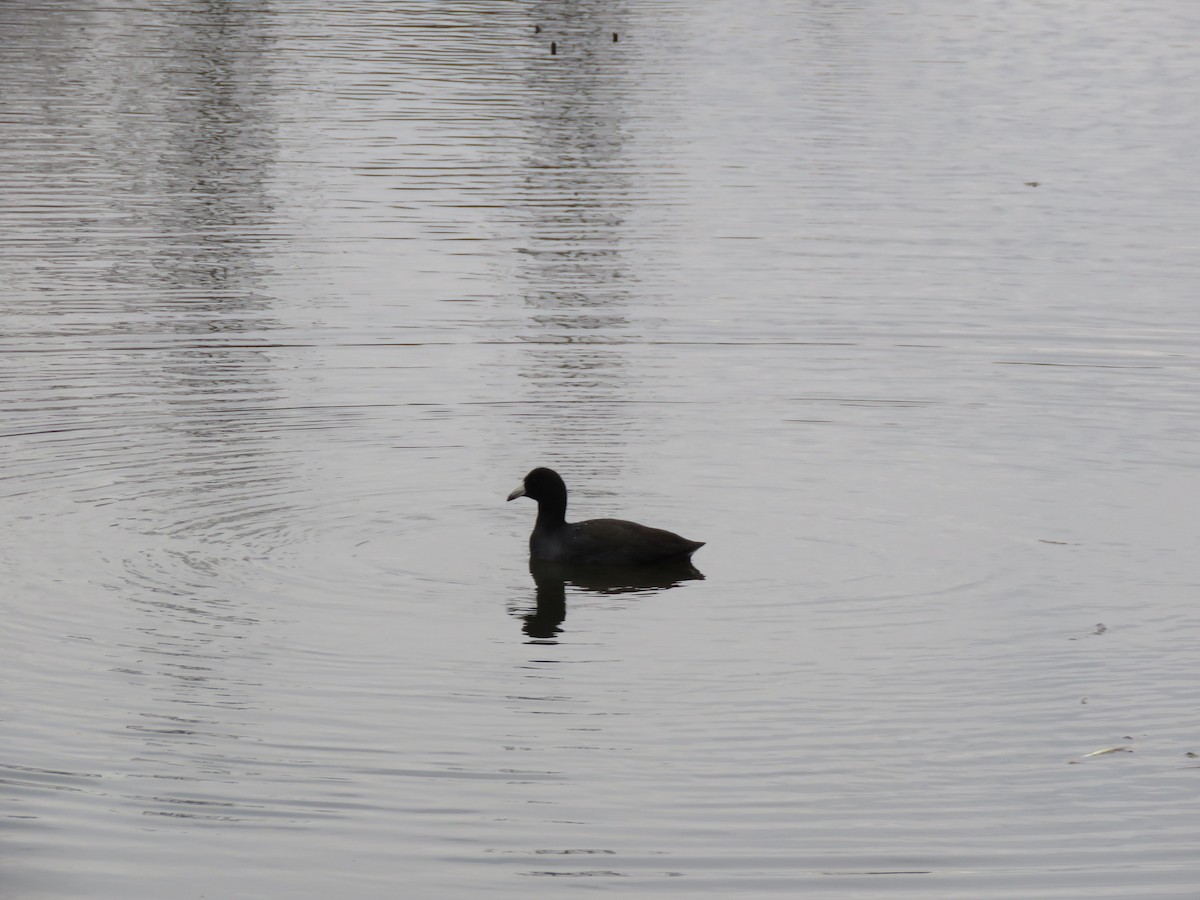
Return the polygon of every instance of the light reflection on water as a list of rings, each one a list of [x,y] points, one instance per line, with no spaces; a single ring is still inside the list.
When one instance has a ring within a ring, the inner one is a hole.
[[[358,4],[298,8],[178,1],[142,9],[5,5],[0,165],[4,334],[0,335],[0,581],[4,586],[3,682],[9,687],[2,769],[6,887],[20,897],[394,896],[398,883],[426,896],[526,896],[578,884],[615,892],[847,896],[1191,896],[1196,879],[1192,707],[1196,570],[1191,509],[1197,377],[1193,187],[1187,177],[1196,107],[1192,7],[1143,14],[931,4],[886,18],[856,5]],[[594,573],[530,571],[523,553],[530,520],[502,502],[513,481],[537,463],[563,470],[575,516],[627,515],[707,540],[693,570],[612,580]]]

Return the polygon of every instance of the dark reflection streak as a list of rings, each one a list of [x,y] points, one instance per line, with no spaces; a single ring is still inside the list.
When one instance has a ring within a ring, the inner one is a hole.
[[[128,559],[110,587],[136,610],[128,639],[142,663],[122,674],[149,696],[123,728],[139,742],[139,755],[167,759],[193,779],[211,778],[212,764],[201,757],[214,742],[250,737],[235,711],[257,707],[257,682],[241,672],[248,655],[241,639],[261,626],[261,609],[249,607],[226,572],[230,539],[252,531],[255,516],[268,509],[280,517],[279,487],[287,473],[270,452],[271,432],[246,407],[270,408],[279,391],[268,377],[272,361],[262,348],[209,346],[205,337],[275,327],[261,286],[267,273],[260,235],[273,219],[272,202],[265,188],[275,156],[274,120],[263,81],[270,78],[263,7],[224,0],[186,0],[153,8],[105,8],[90,29],[71,31],[73,63],[58,70],[59,80],[40,88],[68,105],[76,94],[86,97],[86,114],[72,127],[54,126],[77,142],[72,155],[102,216],[79,215],[79,233],[66,238],[52,221],[45,227],[46,243],[68,242],[53,254],[59,264],[84,252],[103,265],[82,287],[96,312],[93,329],[138,335],[127,343],[153,352],[123,360],[137,367],[154,407],[126,408],[121,424],[138,424],[121,468],[138,480],[120,501],[121,524],[144,531],[154,541]],[[51,195],[65,191],[60,169],[43,167],[41,190]],[[120,361],[120,347],[97,348]]]
[[[161,202],[154,205],[153,232],[162,236],[155,286],[180,289],[192,300],[185,308],[172,303],[164,309],[176,330],[207,334],[249,330],[263,324],[247,315],[265,309],[266,301],[255,292],[264,270],[255,257],[249,233],[261,233],[272,221],[272,203],[263,189],[275,149],[271,131],[272,116],[261,91],[252,83],[254,61],[264,53],[267,43],[257,28],[255,15],[226,0],[207,0],[204,20],[181,23],[177,44],[170,48],[181,64],[162,74],[164,98],[173,108],[166,124],[171,146],[158,156],[158,180],[162,181]]]
[[[258,287],[267,271],[250,236],[267,228],[273,217],[272,203],[264,188],[277,149],[272,134],[274,120],[262,82],[270,39],[264,30],[262,11],[225,0],[203,0],[168,9],[178,19],[171,30],[159,35],[162,68],[146,78],[160,93],[149,101],[168,113],[160,128],[170,138],[166,147],[156,151],[142,141],[130,149],[141,152],[140,166],[156,190],[144,203],[153,235],[151,266],[140,273],[148,292],[132,296],[131,302],[148,306],[163,332],[211,336],[276,326],[265,314],[268,302]],[[266,452],[269,433],[244,414],[247,407],[270,408],[279,391],[265,376],[272,364],[261,348],[224,346],[206,341],[194,347],[179,347],[159,356],[162,394],[176,414],[163,420],[164,438],[177,446],[165,460],[173,470],[162,475],[178,498],[170,512],[175,521],[157,524],[158,530],[173,534],[202,533],[215,525],[189,511],[198,500],[223,494],[239,502],[247,489],[246,471],[258,466],[258,495],[282,478]]]
[[[248,343],[210,342],[183,344],[175,343],[159,345],[129,345],[99,344],[87,348],[41,347],[4,347],[5,354],[106,353],[114,351],[139,352],[160,352],[165,349],[206,350],[262,350],[271,349],[432,347],[461,346],[461,342],[424,340],[420,342],[342,342],[332,341],[325,343],[295,342],[260,342]],[[480,340],[474,343],[478,346],[525,346],[548,345],[559,346],[565,343],[599,345],[607,348],[637,346],[742,346],[750,348],[764,346],[805,346],[826,347],[859,346],[854,342],[832,341],[777,341],[763,340],[745,341],[631,340],[572,336],[540,339]],[[1157,366],[1091,366],[1113,368],[1161,368]],[[997,364],[1022,365],[1026,363],[997,361]],[[1050,363],[1027,363],[1037,365],[1057,365]]]
[[[629,327],[629,318],[621,310],[630,303],[628,264],[624,248],[626,219],[635,199],[626,142],[630,91],[626,57],[611,43],[612,26],[624,26],[629,15],[625,3],[548,2],[534,4],[530,14],[566,52],[552,60],[546,55],[528,65],[527,157],[523,182],[517,188],[519,224],[526,236],[515,257],[528,317],[526,380],[537,414],[522,426],[542,431],[549,462],[582,454],[580,448],[606,447],[602,458],[592,460],[592,468],[619,468],[612,458],[624,442],[611,438],[637,427],[605,402],[622,392],[627,382],[626,354],[607,345]]]

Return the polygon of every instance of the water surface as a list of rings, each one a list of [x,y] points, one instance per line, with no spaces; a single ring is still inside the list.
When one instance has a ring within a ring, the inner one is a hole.
[[[0,9],[0,231],[0,583],[3,587],[0,879],[11,897],[557,897],[587,889],[636,896],[1190,898],[1198,885],[1195,502],[1200,323],[1196,308],[1198,14],[1190,3],[1157,7],[922,2],[903,10],[856,4],[166,2],[139,9],[91,0],[66,7],[15,2]],[[695,560],[704,577],[633,582],[533,577],[524,554],[534,506],[503,498],[531,466],[552,464],[567,477],[575,516],[626,516],[709,542]]]

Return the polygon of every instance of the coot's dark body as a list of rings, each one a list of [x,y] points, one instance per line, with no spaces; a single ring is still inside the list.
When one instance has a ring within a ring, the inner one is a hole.
[[[566,522],[567,490],[561,477],[550,468],[536,468],[527,475],[521,485],[509,495],[508,501],[524,495],[538,501],[538,515],[530,540],[530,551],[532,559],[583,565],[620,566],[638,566],[688,558],[705,543],[692,541],[671,532],[620,519],[596,519],[573,523]]]

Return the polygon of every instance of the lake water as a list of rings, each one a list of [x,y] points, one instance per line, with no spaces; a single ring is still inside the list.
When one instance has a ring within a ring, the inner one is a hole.
[[[3,593],[0,892],[5,898],[554,898],[579,894],[868,898],[1182,898],[1200,894],[1198,431],[1200,417],[1199,7],[1193,3],[787,2],[201,2],[35,4],[0,5],[0,589]],[[526,558],[534,505],[505,495],[537,464],[565,474],[575,517],[625,516],[709,542],[694,559],[703,579],[533,579]]]

